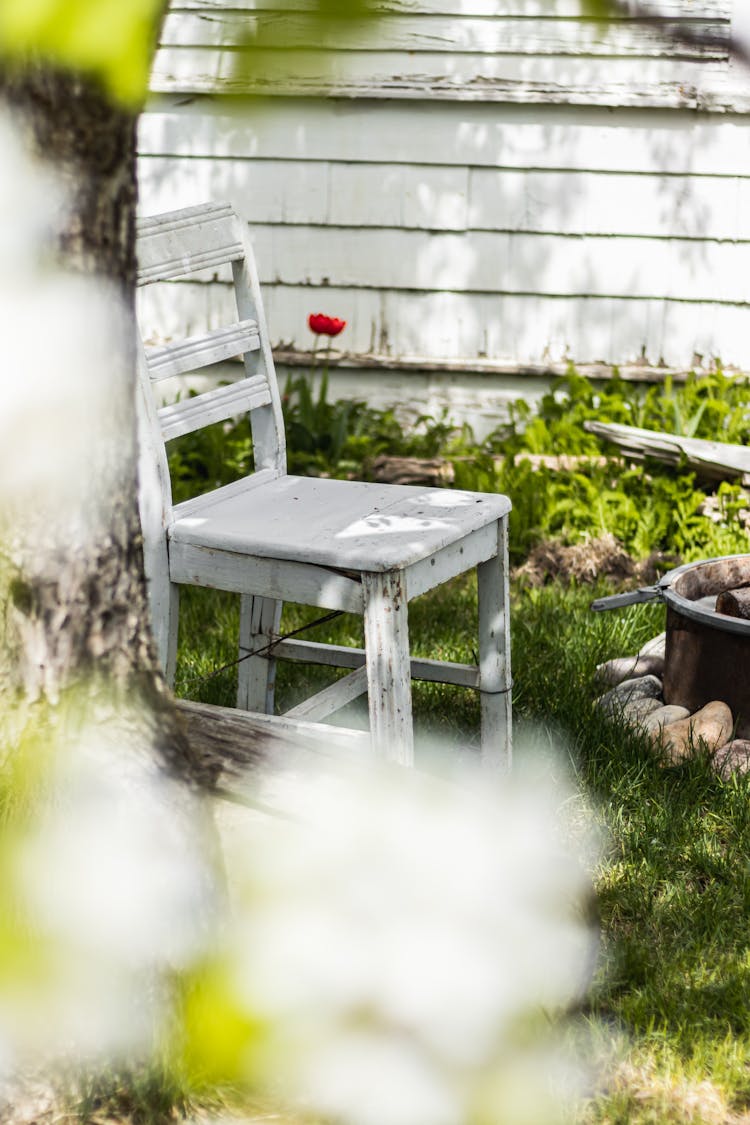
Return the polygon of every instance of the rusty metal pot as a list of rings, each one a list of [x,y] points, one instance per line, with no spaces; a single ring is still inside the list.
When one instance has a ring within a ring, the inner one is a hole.
[[[724,591],[750,586],[750,554],[721,557],[684,565],[669,572],[654,586],[592,602],[592,609],[601,610],[658,599],[665,602],[667,609],[665,667],[663,685],[665,703],[683,705],[692,713],[713,700],[722,700],[730,707],[740,737],[750,737],[750,621],[715,612],[716,596]]]

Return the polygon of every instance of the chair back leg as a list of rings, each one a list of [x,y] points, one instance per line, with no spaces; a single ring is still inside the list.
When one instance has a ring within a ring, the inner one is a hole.
[[[239,654],[237,707],[241,709],[273,715],[276,668],[276,660],[268,654],[255,657],[247,655],[263,649],[278,635],[281,620],[282,602],[273,599],[247,595],[242,595],[240,608]]]
[[[408,612],[404,574],[399,571],[381,573],[366,573],[362,575],[364,599],[364,625],[369,709],[371,736],[374,750],[388,759],[403,765],[412,765],[414,760],[411,685],[411,668],[408,629]]]
[[[479,642],[479,683],[481,706],[481,756],[486,765],[510,771],[512,760],[512,749],[510,631],[508,569],[508,538],[507,519],[498,521],[498,551],[496,556],[480,564],[477,569],[478,586]]]

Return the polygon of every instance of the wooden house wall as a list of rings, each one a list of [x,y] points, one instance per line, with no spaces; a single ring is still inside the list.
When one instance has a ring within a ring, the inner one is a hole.
[[[395,370],[542,372],[572,361],[584,366],[619,365],[634,373],[661,367],[681,369],[714,359],[750,368],[750,82],[727,56],[732,13],[730,0],[670,0],[658,8],[667,25],[621,21],[605,26],[581,20],[577,0],[401,0],[373,26],[353,25],[312,47],[304,0],[270,6],[270,0],[184,0],[167,18],[140,134],[141,207],[145,214],[215,198],[231,200],[252,227],[273,341],[285,362],[305,362],[312,343],[306,315],[319,311],[346,318],[347,330],[336,342],[354,366]],[[193,323],[220,323],[227,291],[205,279],[155,292],[145,316],[154,337],[189,331]],[[679,46],[667,38],[670,20],[685,33]],[[708,46],[691,41],[690,30],[710,33]]]

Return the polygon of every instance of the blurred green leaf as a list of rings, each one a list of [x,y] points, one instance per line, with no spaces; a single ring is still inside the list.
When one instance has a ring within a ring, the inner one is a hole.
[[[150,64],[160,20],[167,0],[31,0],[2,0],[0,7],[0,55],[22,61],[29,55],[92,75],[99,79],[114,97],[127,104],[137,105],[146,94]]]
[[[618,5],[612,0],[581,0],[582,14],[586,17],[596,21],[605,22],[610,19],[618,11]]]
[[[325,87],[334,73],[331,63],[342,41],[355,50],[368,45],[373,39],[378,18],[389,12],[388,0],[319,0],[304,11],[294,4],[292,11],[280,3],[273,11],[252,13],[227,11],[221,18],[226,43],[236,49],[230,85],[244,94],[263,94],[285,89],[296,89],[299,83]]]
[[[91,75],[100,80],[112,96],[127,105],[138,106],[146,96],[151,63],[168,0],[0,0],[0,57],[22,63],[32,57]],[[310,44],[329,42],[341,24],[368,19],[383,8],[382,2],[376,5],[373,0],[319,0],[307,13],[294,13],[297,27],[302,22]],[[267,32],[271,34],[275,46],[269,57],[276,64],[279,51],[279,17],[282,13],[268,13],[268,30],[265,19],[244,21],[234,12],[238,28],[236,45],[252,50],[252,67],[258,68],[258,55],[265,55]],[[282,30],[280,49],[285,47]],[[269,73],[275,69],[268,63]]]

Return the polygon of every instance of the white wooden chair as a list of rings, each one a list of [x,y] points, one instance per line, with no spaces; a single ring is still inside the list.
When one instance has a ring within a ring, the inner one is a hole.
[[[142,403],[141,508],[151,604],[158,645],[168,677],[174,676],[180,584],[191,584],[234,591],[241,597],[238,707],[272,713],[275,659],[281,658],[350,669],[350,673],[287,714],[292,717],[321,721],[364,692],[368,694],[371,737],[376,750],[401,763],[413,761],[411,678],[438,681],[478,689],[481,694],[481,748],[483,757],[506,768],[510,763],[511,727],[507,538],[508,499],[502,495],[287,476],[281,406],[253,256],[246,227],[228,205],[211,203],[141,220],[139,227],[139,285],[149,284],[231,264],[238,319],[229,326],[165,346],[142,349],[141,375]],[[246,478],[173,507],[164,441],[250,410],[256,471]],[[407,617],[409,600],[476,566],[479,591],[478,666],[410,658]],[[364,614],[365,650],[287,639],[268,649],[279,633],[281,606],[283,601]],[[244,379],[158,409],[151,388],[160,380],[242,354]]]

